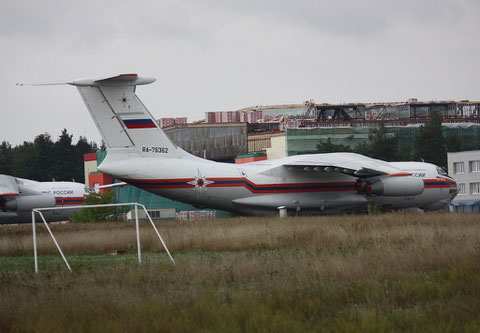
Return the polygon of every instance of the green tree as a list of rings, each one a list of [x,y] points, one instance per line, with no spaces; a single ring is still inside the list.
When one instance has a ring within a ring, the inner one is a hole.
[[[340,152],[352,152],[352,150],[349,146],[341,144],[336,144],[332,143],[331,138],[328,138],[325,142],[321,142],[316,146],[318,154],[319,153],[323,153]]]
[[[35,180],[38,171],[35,165],[35,150],[33,142],[28,142],[24,141],[22,145],[17,145],[12,149],[11,170],[11,175],[18,177],[31,179]]]
[[[317,150],[319,153],[340,152],[353,152],[374,158],[390,161],[400,160],[402,156],[399,151],[398,143],[398,139],[396,135],[390,135],[382,122],[379,128],[374,131],[369,137],[369,141],[358,144],[352,149],[351,147],[341,144],[334,144],[329,137],[327,141],[317,144]]]
[[[35,138],[33,143],[34,149],[33,157],[35,166],[36,166],[34,175],[29,176],[33,179],[40,181],[50,181],[55,176],[51,174],[52,155],[51,157],[54,144],[49,134],[45,133],[39,135]]]
[[[0,145],[0,174],[11,174],[12,170],[12,149],[11,145],[7,141],[3,141]]]
[[[367,155],[371,157],[387,161],[392,161],[399,160],[400,156],[398,146],[398,140],[397,136],[393,135],[389,135],[388,131],[382,122],[379,128],[375,130],[373,134],[369,136],[369,145]]]
[[[12,147],[8,142],[4,141],[0,144],[0,173],[2,173],[24,178],[40,181],[49,181],[53,179],[60,180],[74,180],[79,182],[83,182],[84,175],[83,170],[83,154],[95,152],[99,148],[95,142],[89,142],[86,138],[81,136],[76,145],[72,145],[72,137],[65,128],[55,144],[52,140],[50,134],[46,133],[40,134],[36,136],[33,143],[25,141],[23,144]]]
[[[118,207],[97,207],[95,208],[82,209],[80,213],[75,213],[70,217],[70,221],[75,222],[92,222],[109,221],[118,220],[121,214],[126,210]],[[106,191],[102,194],[96,193],[90,193],[85,199],[85,205],[109,204],[114,203],[113,197],[115,192],[111,191]]]
[[[53,147],[52,156],[51,172],[54,178],[58,180],[76,180],[75,177],[78,176],[75,171],[77,162],[76,155],[75,146],[72,145],[72,135],[68,134],[66,129],[63,129],[61,134],[59,138],[55,143]],[[81,181],[82,177],[77,181]]]
[[[429,121],[425,123],[425,125],[421,127],[419,133],[416,137],[414,143],[414,160],[421,160],[441,166],[446,167],[446,140],[442,132],[442,115],[438,112],[431,112],[431,116]]]
[[[447,152],[456,152],[461,151],[462,147],[462,143],[460,137],[455,133],[450,133],[447,135],[446,144],[446,148]]]
[[[411,144],[405,144],[400,150],[400,156],[399,160],[402,161],[411,161],[412,159],[412,151]]]

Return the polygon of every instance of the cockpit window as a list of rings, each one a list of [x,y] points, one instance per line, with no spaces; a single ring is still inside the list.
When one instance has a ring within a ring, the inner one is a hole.
[[[437,167],[437,172],[439,175],[448,176],[448,175],[443,168],[439,167]]]

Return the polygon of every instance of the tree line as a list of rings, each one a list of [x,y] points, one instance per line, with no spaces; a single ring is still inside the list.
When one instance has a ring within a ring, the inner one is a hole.
[[[30,179],[38,181],[74,181],[84,183],[84,171],[83,156],[84,154],[96,152],[99,148],[95,142],[90,142],[81,135],[76,144],[71,143],[73,135],[67,133],[67,129],[63,129],[57,141],[53,142],[51,136],[47,133],[36,136],[33,142],[29,142],[25,141],[23,144],[13,147],[7,141],[3,141],[0,145],[0,174],[5,174],[17,177]]]
[[[432,112],[430,120],[420,127],[419,132],[411,146],[407,146],[400,149],[398,137],[395,135],[390,135],[383,124],[370,135],[368,141],[352,147],[342,144],[333,144],[330,138],[326,141],[318,144],[317,149],[318,153],[339,152],[352,152],[387,161],[423,161],[435,164],[445,168],[447,165],[447,151],[458,151],[460,148],[460,142],[458,138],[454,136],[445,138],[442,132],[442,115],[436,112]]]

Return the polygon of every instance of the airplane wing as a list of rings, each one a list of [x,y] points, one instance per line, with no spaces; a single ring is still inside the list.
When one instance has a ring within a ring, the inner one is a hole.
[[[286,168],[295,174],[302,175],[306,171],[322,171],[310,173],[324,178],[325,173],[340,173],[359,178],[355,185],[355,190],[359,193],[364,193],[370,195],[395,196],[412,196],[422,194],[425,188],[423,179],[419,177],[413,177],[410,173],[393,166],[387,162],[367,157],[359,154],[351,153],[327,153],[329,154],[303,155],[295,156],[287,158],[284,162],[271,169],[264,171],[265,174],[272,173],[282,170],[278,168]]]
[[[5,175],[0,175],[0,197],[8,197],[15,196],[19,195],[19,189],[15,180],[14,177],[9,176]]]
[[[282,164],[283,167],[297,167],[310,168],[316,171],[336,172],[348,174],[358,177],[369,177],[385,175],[400,174],[404,173],[399,169],[392,166],[387,162],[367,157],[359,154],[351,153],[328,153],[326,154],[300,155],[289,160]]]

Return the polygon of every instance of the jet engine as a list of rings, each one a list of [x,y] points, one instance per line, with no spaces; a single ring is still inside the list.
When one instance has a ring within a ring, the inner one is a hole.
[[[420,195],[424,190],[424,183],[422,178],[410,176],[388,176],[369,181],[358,181],[355,187],[358,193],[365,193],[368,195],[397,196],[409,196]]]
[[[31,195],[27,196],[19,196],[6,201],[2,205],[2,209],[7,211],[26,212],[30,211],[35,208],[40,208],[55,207],[56,203],[55,197],[51,195]]]

